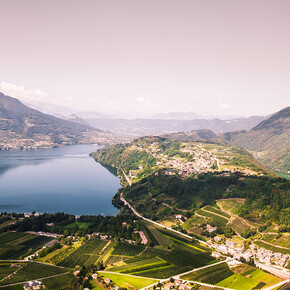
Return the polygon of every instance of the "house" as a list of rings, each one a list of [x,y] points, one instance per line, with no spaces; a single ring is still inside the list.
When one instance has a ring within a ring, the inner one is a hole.
[[[92,274],[92,279],[96,280],[98,278],[98,274],[97,273],[93,273],[95,274]]]
[[[174,284],[170,282],[168,283],[167,283],[160,288],[163,290],[171,290],[173,288]]]
[[[105,278],[104,282],[107,284],[109,284],[111,282],[110,278]]]
[[[214,239],[215,242],[219,242],[223,239],[221,237],[217,236],[215,236]]]
[[[217,227],[213,227],[209,225],[207,225],[207,230],[210,234],[211,233],[217,230]]]

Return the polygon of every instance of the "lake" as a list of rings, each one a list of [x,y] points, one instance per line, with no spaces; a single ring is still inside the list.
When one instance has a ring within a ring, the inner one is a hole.
[[[100,214],[109,215],[113,215],[118,213],[118,209],[112,205],[112,198],[121,186],[119,178],[113,174],[95,160],[88,154],[100,148],[96,146],[86,145],[73,145],[49,149],[39,149],[23,151],[0,151],[0,212],[30,212],[34,211],[44,213],[64,212],[79,215],[96,215]]]

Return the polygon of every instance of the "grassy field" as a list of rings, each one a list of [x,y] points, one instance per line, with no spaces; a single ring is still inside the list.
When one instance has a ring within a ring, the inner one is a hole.
[[[65,228],[71,229],[77,226],[78,228],[82,230],[83,229],[88,229],[88,227],[92,224],[89,222],[78,222],[76,223],[72,223],[65,226]]]
[[[106,278],[108,277],[109,278],[117,285],[121,287],[125,287],[131,289],[140,289],[147,286],[157,282],[159,281],[157,280],[145,278],[141,278],[132,276],[126,276],[122,275],[115,273],[117,274],[108,273],[104,272],[100,272],[103,277]]]
[[[289,256],[290,252],[290,249],[286,249],[274,246],[275,245],[270,245],[266,243],[265,243],[262,241],[256,241],[254,242],[257,246],[262,247],[268,250],[270,250],[274,252],[278,252],[284,254],[288,254]]]
[[[255,287],[259,284],[261,285],[259,286],[267,287],[275,284],[283,280],[260,270],[254,270],[247,275],[239,274],[234,274],[231,276],[216,284],[217,286],[226,287],[239,290],[250,289],[251,289]]]

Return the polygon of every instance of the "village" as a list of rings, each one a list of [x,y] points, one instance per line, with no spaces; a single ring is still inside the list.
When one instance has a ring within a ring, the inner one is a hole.
[[[207,241],[207,245],[214,250],[212,256],[218,259],[224,257],[224,255],[232,257],[236,261],[241,261],[250,262],[254,263],[256,267],[265,269],[275,275],[284,279],[290,279],[290,271],[284,268],[287,264],[289,256],[284,254],[267,250],[261,247],[258,247],[251,243],[247,249],[243,246],[232,241],[227,239],[224,244],[219,236],[215,236],[214,238]]]

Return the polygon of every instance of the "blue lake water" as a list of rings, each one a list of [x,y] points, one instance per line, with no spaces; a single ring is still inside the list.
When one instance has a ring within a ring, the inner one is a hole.
[[[0,212],[30,212],[35,211],[43,213],[65,212],[78,215],[87,214],[96,214],[113,215],[119,212],[112,204],[112,198],[120,187],[120,181],[121,180],[88,155],[99,148],[97,146],[85,145],[74,145],[48,149],[42,149],[23,151],[0,151]]]

